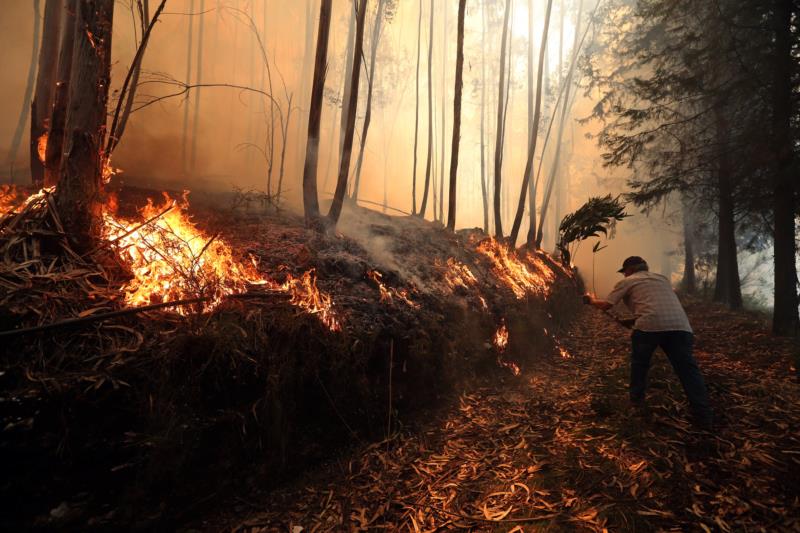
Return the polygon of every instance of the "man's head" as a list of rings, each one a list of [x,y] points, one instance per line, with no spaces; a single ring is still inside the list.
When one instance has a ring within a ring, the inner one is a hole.
[[[638,256],[630,256],[624,260],[622,267],[618,272],[623,273],[626,278],[636,272],[644,271],[648,271],[649,269],[648,265],[644,259]]]

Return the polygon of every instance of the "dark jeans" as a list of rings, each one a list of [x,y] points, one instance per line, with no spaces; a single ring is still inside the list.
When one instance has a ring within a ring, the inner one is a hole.
[[[635,329],[632,334],[632,347],[630,397],[632,402],[637,403],[643,402],[647,385],[647,377],[652,355],[656,348],[660,346],[666,354],[683,387],[695,418],[702,423],[711,423],[712,414],[704,381],[696,362],[692,354],[693,334],[683,331],[646,332]]]

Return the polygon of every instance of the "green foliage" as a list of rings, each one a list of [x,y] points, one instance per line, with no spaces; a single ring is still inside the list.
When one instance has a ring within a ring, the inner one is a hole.
[[[602,235],[607,237],[610,229],[618,222],[629,216],[625,211],[625,205],[619,196],[613,198],[610,194],[603,197],[592,197],[580,208],[564,217],[559,228],[559,241],[557,247],[561,254],[563,263],[569,264],[575,252],[575,248],[581,241]],[[598,253],[602,248],[599,241],[593,246],[593,253]]]

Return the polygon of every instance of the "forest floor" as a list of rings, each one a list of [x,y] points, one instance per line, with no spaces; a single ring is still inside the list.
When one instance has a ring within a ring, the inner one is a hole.
[[[734,313],[699,301],[686,305],[696,333],[696,356],[707,382],[718,421],[713,433],[697,431],[690,426],[683,392],[663,353],[654,357],[648,398],[649,412],[635,414],[627,405],[628,332],[597,311],[586,308],[561,340],[567,352],[540,359],[542,364],[519,377],[485,384],[465,392],[418,427],[401,430],[383,442],[362,445],[284,487],[269,492],[257,490],[258,478],[218,512],[197,521],[186,530],[285,531],[291,532],[376,530],[426,532],[461,528],[476,531],[799,531],[800,527],[800,395],[790,342],[769,336],[765,321],[752,314]]]

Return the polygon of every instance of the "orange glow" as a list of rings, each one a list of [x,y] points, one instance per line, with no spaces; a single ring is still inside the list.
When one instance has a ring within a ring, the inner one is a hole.
[[[48,132],[45,132],[38,138],[37,143],[37,151],[40,162],[44,164],[46,160],[46,154],[48,139]]]
[[[0,188],[0,215],[4,215],[13,211],[22,204],[22,201],[20,193],[14,185],[2,185]]]
[[[508,330],[503,322],[497,330],[494,335],[493,342],[494,345],[501,353],[505,351],[508,343],[509,335]]]
[[[382,282],[383,276],[380,272],[374,270],[369,270],[366,275],[375,282],[380,292],[380,302],[390,304],[394,303],[395,298],[396,299],[401,301],[410,307],[416,309],[421,306],[410,299],[408,290],[404,289],[399,289],[392,287],[388,287]]]
[[[527,254],[525,259],[531,263],[527,264],[513,251],[509,251],[507,247],[502,245],[492,238],[487,238],[478,245],[477,251],[487,256],[492,261],[494,274],[510,288],[517,299],[522,299],[528,294],[540,294],[547,295],[549,291],[548,284],[554,277],[553,273],[542,261],[531,254]]]

